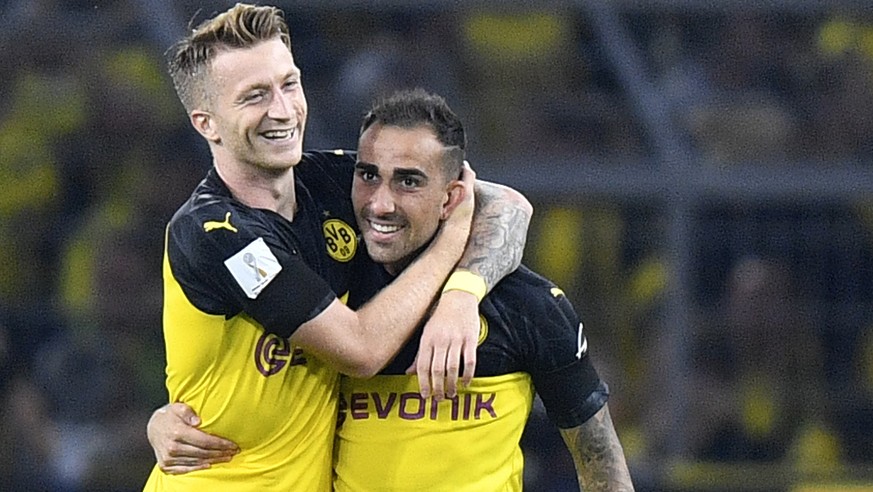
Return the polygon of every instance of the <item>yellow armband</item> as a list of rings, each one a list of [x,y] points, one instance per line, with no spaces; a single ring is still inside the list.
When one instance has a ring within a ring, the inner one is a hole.
[[[480,303],[487,291],[487,285],[484,278],[472,272],[464,270],[460,270],[452,273],[449,277],[442,291],[445,292],[452,290],[457,290],[467,292],[475,296]]]

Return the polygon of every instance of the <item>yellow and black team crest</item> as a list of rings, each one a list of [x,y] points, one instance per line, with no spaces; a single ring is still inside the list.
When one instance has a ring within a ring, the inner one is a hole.
[[[354,257],[357,247],[357,237],[353,228],[343,221],[339,219],[329,219],[323,223],[323,232],[325,239],[327,251],[331,258],[340,262],[348,262]]]
[[[477,344],[477,346],[481,346],[486,339],[488,335],[488,323],[485,317],[481,314],[479,315],[480,323],[480,329]]]

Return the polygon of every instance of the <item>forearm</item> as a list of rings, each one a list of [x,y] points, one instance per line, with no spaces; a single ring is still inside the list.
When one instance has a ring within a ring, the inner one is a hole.
[[[574,460],[580,489],[586,491],[634,491],[623,450],[616,433],[607,406],[605,405],[595,415],[582,425],[569,429],[561,429],[560,432]]]
[[[368,377],[378,372],[392,359],[424,318],[436,297],[446,278],[454,268],[460,255],[463,244],[453,240],[447,249],[442,243],[449,231],[443,231],[434,243],[387,286],[357,311],[358,320],[360,329],[358,334],[359,346],[365,357],[364,365],[358,368],[358,377]]]
[[[476,181],[475,192],[476,207],[469,242],[457,267],[476,273],[484,279],[489,292],[501,279],[516,269],[521,262],[529,225],[533,210],[532,205],[522,194],[508,187],[484,181]]]

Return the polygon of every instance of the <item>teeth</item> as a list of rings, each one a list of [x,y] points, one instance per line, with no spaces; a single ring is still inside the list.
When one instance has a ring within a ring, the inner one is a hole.
[[[262,133],[264,137],[272,139],[281,139],[288,138],[294,135],[292,130],[273,130]]]
[[[394,225],[382,225],[384,224],[371,223],[372,228],[376,231],[382,233],[392,233],[398,231],[401,227]]]

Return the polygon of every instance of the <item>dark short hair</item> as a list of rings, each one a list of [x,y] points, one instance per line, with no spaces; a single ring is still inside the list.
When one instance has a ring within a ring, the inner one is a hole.
[[[217,54],[223,50],[250,47],[277,38],[281,39],[290,51],[290,32],[282,11],[275,7],[237,3],[234,7],[202,22],[186,36],[177,42],[167,51],[169,70],[177,93],[186,110],[190,112],[208,99],[206,76]]]
[[[428,92],[420,88],[398,91],[377,101],[364,117],[360,132],[362,134],[370,127],[376,124],[406,128],[414,128],[420,126],[426,126],[432,129],[438,141],[446,147],[444,158],[444,170],[447,177],[459,177],[465,156],[467,143],[465,130],[460,119],[449,106],[443,97]]]

